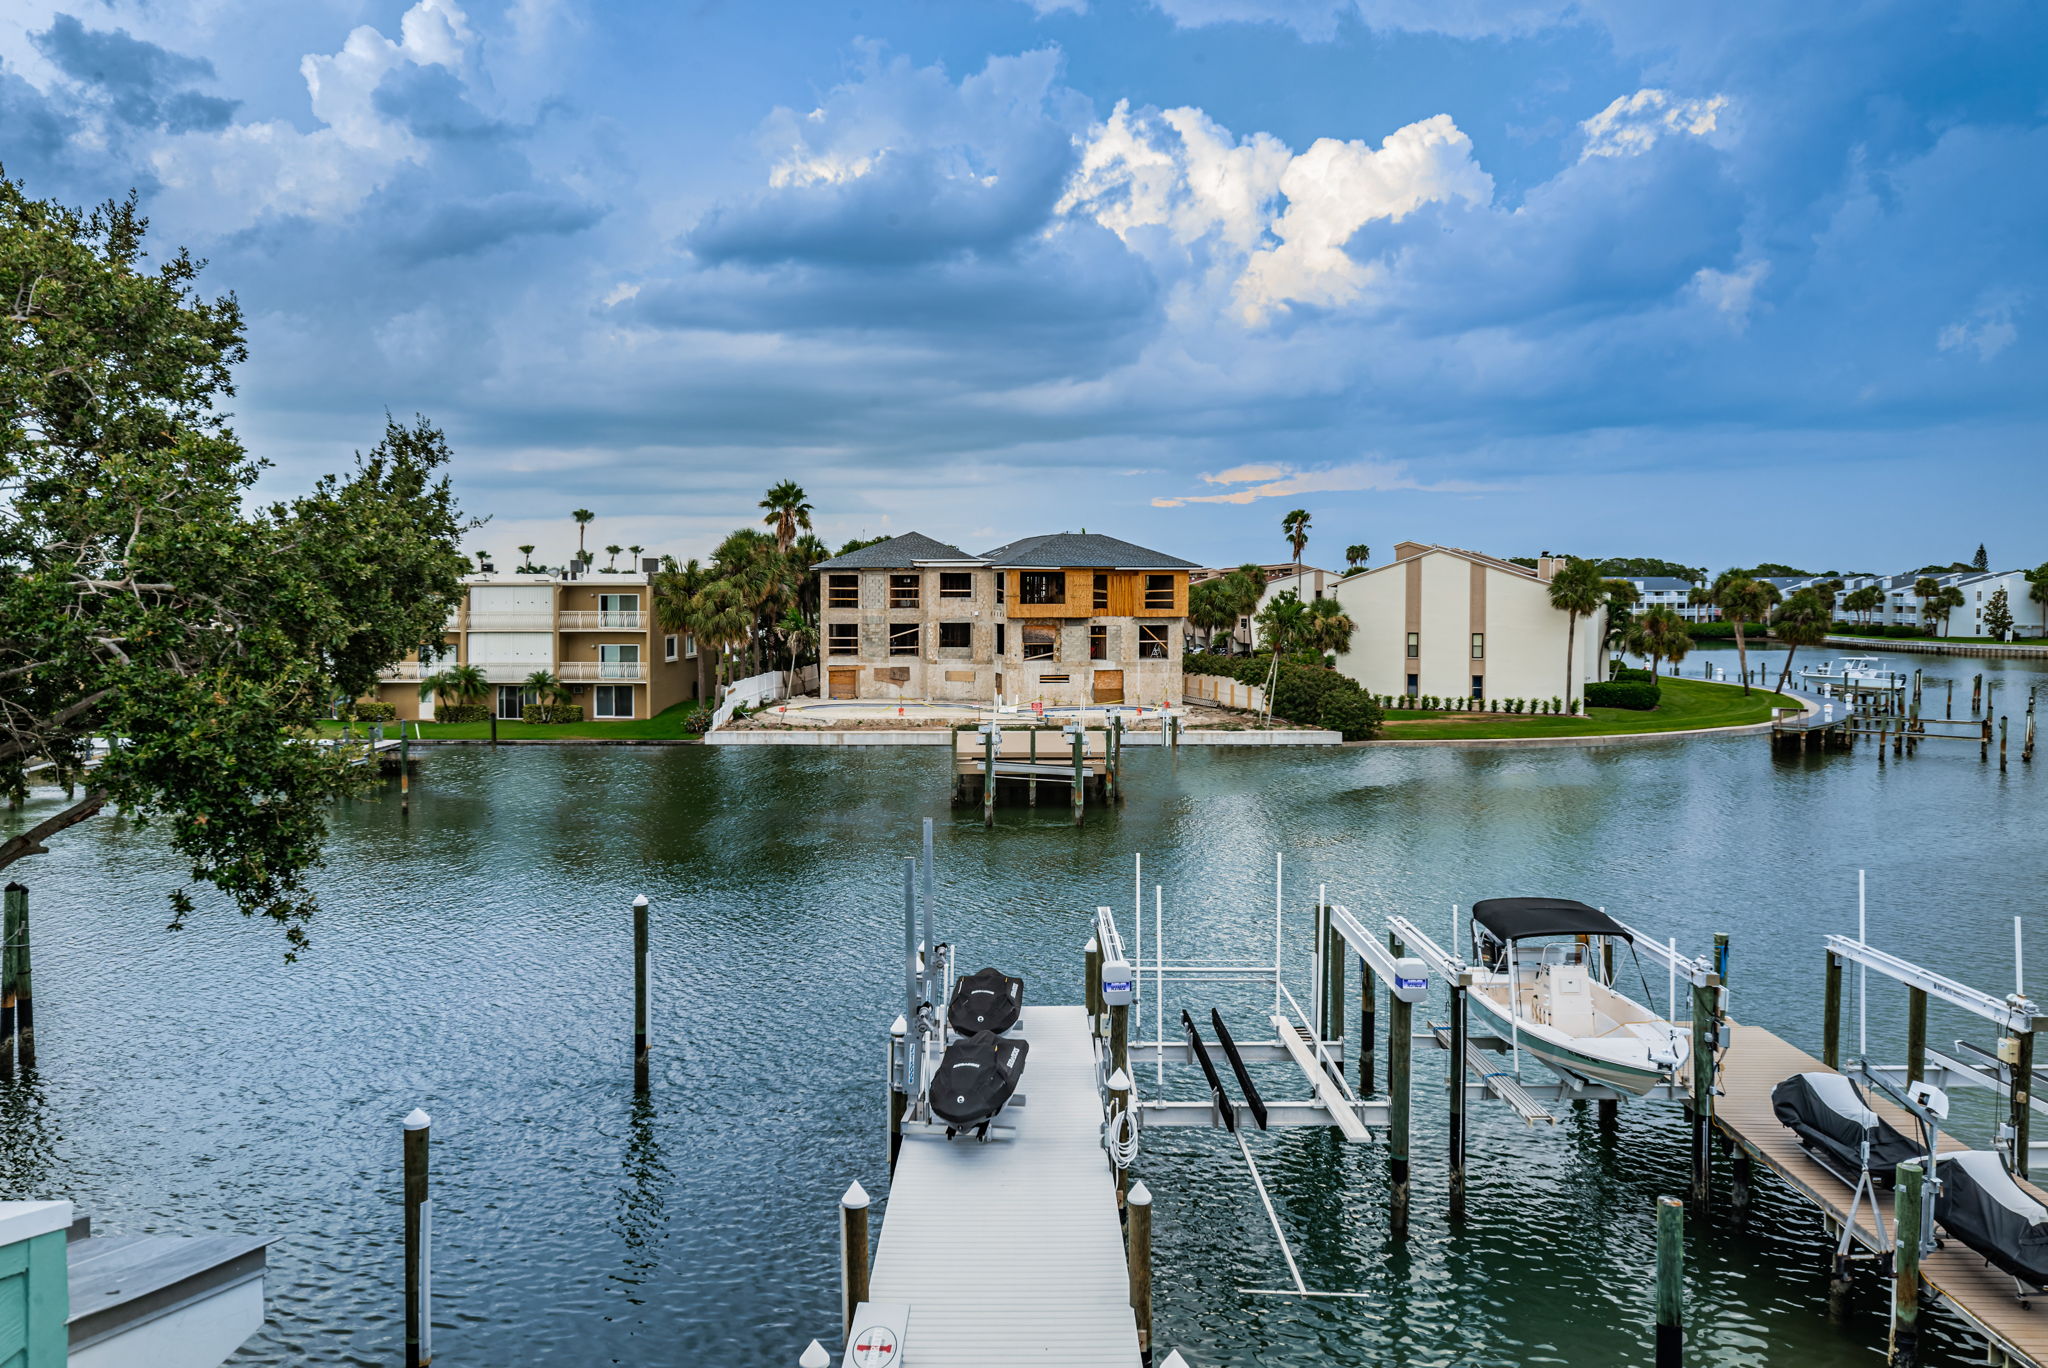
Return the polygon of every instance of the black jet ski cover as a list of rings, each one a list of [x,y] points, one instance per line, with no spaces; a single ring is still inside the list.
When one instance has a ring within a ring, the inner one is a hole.
[[[1789,1077],[1774,1088],[1771,1097],[1776,1117],[1840,1172],[1853,1176],[1862,1167],[1861,1146],[1869,1127],[1871,1174],[1876,1182],[1891,1184],[1897,1163],[1923,1156],[1924,1151],[1873,1112],[1852,1080],[1842,1075],[1828,1072],[1808,1072]]]
[[[1017,1090],[1029,1046],[1023,1039],[1005,1039],[988,1031],[955,1042],[947,1048],[931,1084],[928,1093],[931,1112],[948,1126],[956,1130],[981,1125],[994,1118]]]
[[[1007,976],[995,968],[985,968],[956,982],[948,1010],[948,1020],[954,1032],[964,1036],[987,1030],[999,1034],[1015,1026],[1021,1012],[1023,989],[1022,979]]]
[[[2048,1210],[2009,1174],[1994,1151],[1969,1151],[1945,1155],[1937,1160],[1936,1171],[1941,1183],[1935,1201],[1935,1219],[1957,1240],[2012,1276],[2035,1287],[2048,1287]]]

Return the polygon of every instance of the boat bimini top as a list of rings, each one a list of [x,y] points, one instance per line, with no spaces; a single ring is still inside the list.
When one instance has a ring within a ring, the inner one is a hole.
[[[1543,937],[1569,935],[1602,936],[1630,943],[1631,935],[1622,925],[1598,909],[1576,900],[1538,897],[1513,897],[1482,900],[1472,905],[1471,914],[1476,943],[1475,948],[1490,968],[1498,968],[1506,946],[1513,941]]]

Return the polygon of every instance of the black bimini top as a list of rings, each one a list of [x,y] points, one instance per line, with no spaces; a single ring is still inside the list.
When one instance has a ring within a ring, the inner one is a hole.
[[[1472,906],[1472,918],[1495,939],[1502,942],[1552,935],[1597,935],[1629,940],[1628,932],[1604,912],[1580,902],[1567,899],[1531,897],[1527,898],[1498,898],[1479,901]]]

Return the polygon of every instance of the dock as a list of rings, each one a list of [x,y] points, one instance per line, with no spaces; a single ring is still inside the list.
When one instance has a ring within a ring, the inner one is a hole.
[[[1103,1151],[1095,1045],[1084,1006],[1025,1006],[1018,1033],[1032,1045],[1023,1087],[1026,1104],[1003,1113],[1015,1136],[987,1143],[905,1135],[871,1274],[870,1301],[908,1305],[904,1362],[912,1368],[1138,1368],[1141,1356],[1127,1273],[1114,1173]],[[999,1254],[987,1267],[952,1260],[964,1237]]]
[[[1115,803],[1121,798],[1121,755],[1126,736],[1119,716],[1107,726],[1028,722],[963,725],[953,729],[953,805],[982,807],[985,825],[992,825],[998,803],[1038,806],[1040,786],[1048,787],[1048,800],[1067,799],[1073,823],[1080,826],[1088,802]],[[1177,742],[1179,717],[1168,712],[1162,721],[1167,745]]]

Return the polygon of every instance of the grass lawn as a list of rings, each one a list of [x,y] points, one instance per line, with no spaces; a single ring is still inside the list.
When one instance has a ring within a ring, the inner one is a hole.
[[[694,700],[676,704],[650,719],[552,724],[528,724],[523,722],[499,721],[497,734],[501,740],[540,739],[565,740],[590,739],[697,739],[700,713]],[[419,725],[419,735],[425,740],[488,740],[491,734],[490,723],[486,722],[451,724],[428,722]],[[322,722],[320,735],[339,736],[342,725],[337,722]],[[395,738],[398,734],[396,723],[386,723],[387,735]],[[358,736],[366,729],[358,722],[353,729]],[[412,735],[412,724],[407,723],[406,735]]]
[[[1774,706],[1799,706],[1798,700],[1757,688],[1746,697],[1739,686],[1666,676],[1660,680],[1662,703],[1650,712],[1591,707],[1589,717],[1388,711],[1379,740],[1428,740],[1518,737],[1563,737],[1650,733],[1730,726],[1768,721]]]
[[[1866,636],[1856,632],[1830,632],[1830,641],[1843,641],[1852,640],[1880,647],[1902,643],[1943,643],[2033,646],[2048,646],[2048,637],[2017,637],[2010,643],[2001,638],[1986,636],[1956,636],[1891,638]]]

